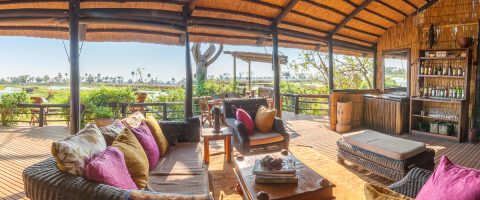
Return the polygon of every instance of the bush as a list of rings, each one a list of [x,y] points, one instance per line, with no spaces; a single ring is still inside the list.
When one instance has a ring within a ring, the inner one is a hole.
[[[106,106],[95,106],[90,110],[92,110],[92,114],[95,119],[108,118],[112,118],[114,114],[111,108]]]
[[[30,103],[31,103],[30,99],[27,96],[26,91],[21,91],[23,92],[19,92],[3,94],[0,98],[0,104],[1,122],[3,126],[11,126],[16,124],[16,122],[15,122],[21,115],[25,115],[27,109],[17,107],[17,104]]]
[[[101,111],[105,111],[104,108],[97,108],[100,107],[108,107],[111,112],[111,116],[114,118],[119,118],[122,116],[120,104],[125,103],[135,103],[135,96],[133,90],[130,88],[99,88],[101,89],[86,92],[82,92],[81,97],[82,104],[85,106],[83,113],[83,120],[90,120],[95,118],[95,113],[96,109],[104,109]]]

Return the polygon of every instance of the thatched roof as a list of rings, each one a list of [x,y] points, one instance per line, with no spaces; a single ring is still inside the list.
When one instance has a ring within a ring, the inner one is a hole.
[[[238,58],[243,61],[248,62],[255,62],[272,63],[272,54],[264,53],[249,52],[235,51],[225,51],[222,53],[226,54],[230,54],[235,57]],[[279,54],[279,58],[280,64],[286,65],[288,62],[288,56],[280,55]]]
[[[412,0],[155,0],[81,0],[80,23],[85,25],[85,30],[81,36],[86,41],[110,41],[127,42],[131,41],[175,45],[183,45],[185,28],[187,28],[192,42],[206,42],[235,45],[264,46],[272,46],[272,25],[278,24],[279,46],[325,51],[327,37],[333,37],[336,53],[353,54],[372,53],[372,46],[387,29],[395,25],[414,13],[427,7],[437,0]],[[68,39],[68,0],[0,0],[0,35],[9,36],[25,36]],[[183,8],[187,8],[188,16],[186,23],[183,17]]]

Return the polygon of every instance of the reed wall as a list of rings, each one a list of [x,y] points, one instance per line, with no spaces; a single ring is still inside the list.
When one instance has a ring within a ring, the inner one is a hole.
[[[410,95],[415,96],[418,92],[418,83],[417,79],[419,50],[428,48],[427,41],[427,36],[430,25],[438,27],[436,42],[432,49],[459,48],[456,39],[456,35],[463,35],[475,38],[474,44],[470,48],[472,49],[473,63],[470,76],[471,77],[469,103],[469,119],[473,118],[473,106],[475,91],[475,82],[477,63],[477,38],[479,13],[480,7],[478,1],[464,0],[440,0],[422,13],[409,17],[395,27],[391,28],[379,39],[377,49],[378,56],[377,61],[378,64],[376,82],[377,80],[377,89],[384,92],[383,77],[383,64],[382,51],[389,50],[402,49],[407,48],[411,50],[410,82],[411,88]]]

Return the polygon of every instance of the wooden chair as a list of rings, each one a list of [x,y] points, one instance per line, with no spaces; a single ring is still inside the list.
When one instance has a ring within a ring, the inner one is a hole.
[[[200,116],[201,118],[201,122],[203,126],[207,121],[208,121],[211,127],[212,125],[212,116],[210,111],[210,107],[207,102],[213,98],[209,96],[203,96],[199,98],[199,102],[201,114]]]
[[[42,125],[48,125],[47,120],[47,118],[48,108],[45,108],[41,114],[41,108],[33,108],[32,107],[31,112],[30,126],[35,126],[36,123],[40,123],[40,115],[43,115],[43,119],[44,119],[43,123],[45,123]],[[41,97],[32,97],[30,98],[33,104],[42,104],[44,101],[45,100]]]

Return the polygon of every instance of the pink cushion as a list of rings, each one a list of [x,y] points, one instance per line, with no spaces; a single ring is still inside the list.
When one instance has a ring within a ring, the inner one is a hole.
[[[88,162],[85,169],[87,179],[102,183],[124,189],[137,189],[136,185],[133,181],[127,169],[126,162],[125,164],[124,156],[121,151],[114,147],[108,147],[105,151],[87,161]]]
[[[134,128],[129,126],[130,127],[128,127],[135,136],[143,148],[147,156],[149,163],[149,171],[153,170],[156,166],[160,158],[160,152],[157,144],[152,134],[145,121],[142,121],[138,127]]]
[[[245,110],[241,109],[237,109],[236,113],[236,117],[237,119],[238,120],[244,124],[246,129],[248,135],[249,134],[250,135],[254,133],[254,123],[252,119],[248,113]]]
[[[480,199],[480,171],[475,169],[468,168],[453,164],[446,156],[442,156],[440,162],[435,170],[420,191],[415,199],[418,200],[448,200],[452,199],[461,200],[469,200]]]

